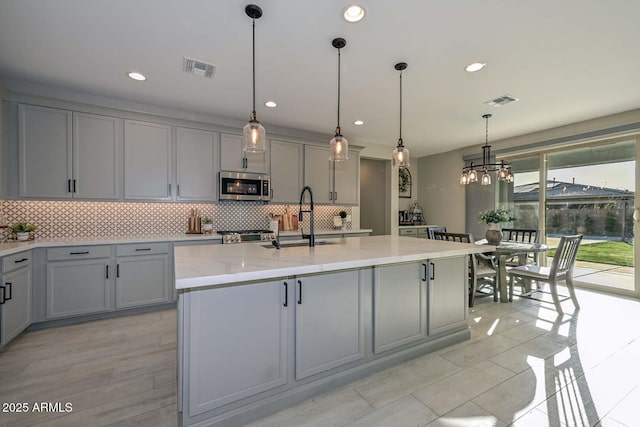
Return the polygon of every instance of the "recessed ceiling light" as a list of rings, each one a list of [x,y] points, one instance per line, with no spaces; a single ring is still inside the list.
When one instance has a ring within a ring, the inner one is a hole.
[[[479,62],[475,62],[466,66],[465,69],[468,72],[475,72],[480,70],[486,66],[486,63]]]
[[[357,120],[353,122],[354,125],[359,126],[363,125],[364,123],[365,122],[361,120]]]
[[[140,73],[135,72],[132,72],[128,73],[128,76],[133,79],[139,81],[145,81],[146,79],[146,77]]]
[[[356,5],[352,5],[343,10],[343,15],[344,19],[349,22],[357,22],[364,18],[365,12],[364,8],[360,6]]]
[[[267,107],[272,108],[273,108],[277,107],[277,103],[273,101],[268,101],[263,104]]]

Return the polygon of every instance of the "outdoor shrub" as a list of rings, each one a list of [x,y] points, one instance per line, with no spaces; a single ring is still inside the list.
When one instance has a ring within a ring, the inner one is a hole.
[[[593,235],[595,231],[594,224],[594,222],[590,215],[585,215],[584,224],[586,233],[589,235]]]
[[[611,211],[610,211],[606,213],[605,222],[605,230],[608,234],[612,234],[614,233],[616,229],[617,219],[615,214]]]

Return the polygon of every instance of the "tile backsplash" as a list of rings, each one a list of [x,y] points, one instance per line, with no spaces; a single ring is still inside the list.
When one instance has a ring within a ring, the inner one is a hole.
[[[260,202],[221,202],[217,204],[157,203],[64,201],[42,201],[4,200],[0,203],[0,212],[9,225],[20,220],[38,225],[37,237],[46,238],[95,237],[127,235],[180,234],[186,232],[190,210],[197,207],[203,217],[212,217],[214,230],[263,229],[268,229],[268,213],[281,214],[285,213],[285,205],[264,204]],[[351,207],[343,206],[323,206],[315,205],[315,229],[333,229],[333,218],[343,209],[351,215]],[[290,205],[290,211],[293,215],[298,213],[298,205]],[[308,229],[308,215],[305,215],[302,227]]]

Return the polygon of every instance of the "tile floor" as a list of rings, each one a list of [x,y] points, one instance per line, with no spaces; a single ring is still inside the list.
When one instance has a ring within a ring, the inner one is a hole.
[[[640,301],[577,290],[582,309],[573,312],[570,301],[562,303],[569,313],[558,317],[550,303],[516,298],[512,304],[494,303],[491,298],[479,298],[469,317],[472,336],[470,340],[388,369],[255,422],[250,426],[443,426],[640,426],[640,418],[636,408],[640,400]],[[175,310],[159,312],[25,333],[0,352],[0,402],[72,402],[74,411],[70,413],[0,414],[0,426],[140,426],[167,427],[176,425],[175,358]]]

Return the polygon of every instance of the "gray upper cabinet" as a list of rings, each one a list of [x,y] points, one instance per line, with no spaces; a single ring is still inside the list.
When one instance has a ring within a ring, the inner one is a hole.
[[[374,353],[378,353],[398,347],[408,343],[424,339],[426,335],[426,294],[427,272],[425,263],[420,262],[415,263],[381,266],[374,268]]]
[[[428,334],[433,335],[450,331],[458,328],[463,329],[467,327],[468,299],[468,289],[467,264],[468,256],[430,260],[427,265],[428,281]]]
[[[171,166],[172,162],[171,149],[171,127],[167,125],[145,122],[125,120],[124,143],[125,199],[156,200],[171,200],[173,192],[171,180]]]
[[[267,141],[267,151],[264,153],[245,153],[242,149],[242,139],[240,136],[225,134],[221,134],[220,145],[220,158],[221,170],[232,171],[240,171],[256,173],[269,173],[270,160],[269,141]]]
[[[121,120],[116,118],[27,105],[19,105],[19,154],[20,160],[19,183],[19,195],[23,197],[56,198],[112,199],[118,199],[121,193],[120,172],[122,139]]]
[[[73,164],[73,198],[116,199],[121,198],[120,166],[122,162],[122,120],[113,117],[93,115],[84,113],[73,113],[74,134],[73,155],[74,159]]]
[[[314,200],[318,203],[359,204],[359,151],[349,150],[349,159],[341,162],[330,162],[329,157],[329,148],[307,145],[305,149],[304,159],[304,185],[310,186],[314,193]]]
[[[296,379],[300,379],[344,365],[364,357],[364,305],[363,288],[360,284],[359,270],[352,270],[332,273],[296,277],[295,289],[296,293],[295,302],[296,315],[295,325]]]
[[[304,146],[301,144],[271,140],[271,183],[272,197],[271,202],[276,203],[298,203],[303,185],[303,178]]]
[[[215,166],[216,146],[216,133],[179,127],[176,131],[176,169],[177,179],[176,200],[187,201],[216,201],[216,170]]]
[[[71,111],[25,105],[19,105],[19,127],[18,131],[19,147],[19,196],[27,197],[72,198],[72,190],[72,115]]]
[[[314,195],[314,202],[319,203],[332,203],[333,197],[333,192],[331,176],[331,163],[329,159],[329,148],[307,145],[304,149],[304,185],[312,187]]]

